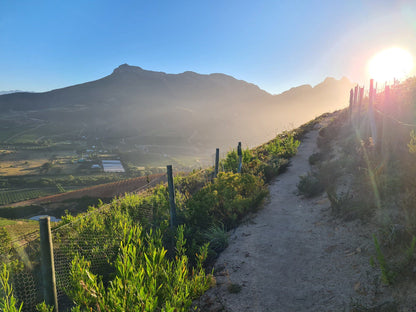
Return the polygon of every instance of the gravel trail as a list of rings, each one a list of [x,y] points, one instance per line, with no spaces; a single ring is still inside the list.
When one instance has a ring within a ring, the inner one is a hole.
[[[297,184],[301,175],[305,175],[311,169],[308,160],[309,156],[317,151],[316,143],[318,129],[308,133],[301,143],[297,155],[292,158],[290,168],[270,185],[270,199],[263,209],[241,226],[231,233],[229,246],[220,256],[215,265],[217,286],[209,291],[206,296],[202,298],[201,309],[208,311],[303,311],[350,311],[353,302],[370,305],[375,286],[368,282],[377,276],[374,268],[369,265],[369,258],[373,251],[371,237],[372,233],[358,222],[345,223],[332,217],[330,213],[330,204],[325,194],[310,200],[297,195]]]

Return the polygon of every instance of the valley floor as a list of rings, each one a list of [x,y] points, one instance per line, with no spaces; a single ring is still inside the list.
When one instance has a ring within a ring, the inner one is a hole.
[[[316,139],[319,133],[317,129],[310,132],[303,141],[287,172],[279,176],[270,186],[270,200],[263,209],[241,226],[231,233],[229,246],[220,256],[215,265],[217,286],[203,296],[198,304],[202,311],[353,311],[363,311],[355,308],[362,306],[373,307],[381,312],[389,302],[384,294],[381,299],[379,294],[383,292],[377,269],[370,266],[370,257],[375,254],[372,236],[375,230],[357,221],[346,223],[331,216],[329,199],[324,195],[310,200],[297,195],[297,184],[301,175],[306,175],[310,168],[308,157],[316,151]],[[364,311],[376,311],[371,308]]]

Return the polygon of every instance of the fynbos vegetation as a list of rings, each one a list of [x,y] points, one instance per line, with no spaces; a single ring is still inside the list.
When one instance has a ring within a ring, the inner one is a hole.
[[[286,133],[256,149],[243,151],[242,173],[236,173],[238,159],[236,151],[229,152],[221,164],[218,178],[211,179],[213,168],[175,177],[174,181],[177,212],[177,230],[172,229],[169,225],[169,198],[166,185],[161,184],[140,195],[131,193],[115,199],[109,204],[100,204],[96,207],[91,207],[88,212],[76,216],[66,215],[53,231],[55,253],[59,257],[57,273],[62,275],[57,280],[58,293],[67,295],[75,305],[72,311],[108,310],[139,311],[187,311],[193,299],[199,296],[216,281],[204,271],[227,245],[227,231],[237,226],[249,213],[259,209],[268,192],[265,182],[269,181],[288,165],[290,157],[296,153],[301,135],[310,128],[310,123],[296,132]],[[10,254],[7,261],[18,258],[9,242],[5,242],[1,247]],[[70,272],[66,267],[72,258]],[[66,265],[60,265],[59,261],[64,261]]]
[[[411,78],[404,82],[388,87],[382,92],[370,91],[370,98],[364,98],[360,106],[353,106],[339,113],[320,133],[317,144],[320,148],[320,156],[311,157],[310,161],[316,171],[317,180],[311,176],[303,177],[299,184],[300,188],[311,190],[315,180],[322,184],[331,202],[332,212],[347,221],[358,219],[373,225],[378,229],[374,236],[375,253],[372,259],[372,264],[379,267],[382,283],[397,286],[409,281],[416,263],[414,250],[416,231],[416,187],[414,178],[416,174],[415,141],[414,129],[416,128],[415,116],[416,78]]]

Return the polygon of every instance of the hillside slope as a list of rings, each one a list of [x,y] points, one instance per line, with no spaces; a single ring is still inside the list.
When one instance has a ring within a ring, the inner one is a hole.
[[[297,155],[292,158],[290,168],[269,186],[271,199],[260,212],[230,234],[230,245],[220,256],[216,263],[217,287],[209,290],[199,302],[203,311],[352,311],[354,301],[371,306],[373,286],[370,278],[377,278],[378,271],[370,266],[369,259],[373,252],[371,230],[357,222],[344,224],[333,218],[330,212],[330,203],[326,195],[311,199],[299,196],[297,190],[300,176],[306,175],[311,169],[308,159],[312,154],[318,151],[316,140],[318,136],[318,128],[307,134],[300,146]],[[232,288],[240,290],[236,293],[231,292]]]
[[[341,110],[321,124],[321,128],[310,132],[300,145],[298,154],[291,160],[292,166],[270,185],[271,199],[262,210],[230,234],[230,245],[221,255],[216,263],[217,287],[209,291],[199,302],[203,311],[345,311],[361,312],[416,311],[415,283],[416,247],[415,207],[416,197],[414,178],[416,170],[416,125],[415,118],[416,78],[411,78],[404,82],[386,88],[384,92],[370,92],[371,98],[365,98],[360,106],[354,104],[351,110]]]

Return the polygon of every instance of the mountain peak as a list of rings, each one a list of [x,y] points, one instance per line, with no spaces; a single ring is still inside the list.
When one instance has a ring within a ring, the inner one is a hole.
[[[319,88],[332,86],[337,85],[350,85],[352,84],[350,80],[348,78],[344,77],[338,80],[332,77],[327,77],[324,81],[313,87],[315,88]]]
[[[141,67],[137,66],[131,66],[126,63],[121,65],[115,69],[114,68],[113,74],[128,73],[135,73],[144,71]]]

